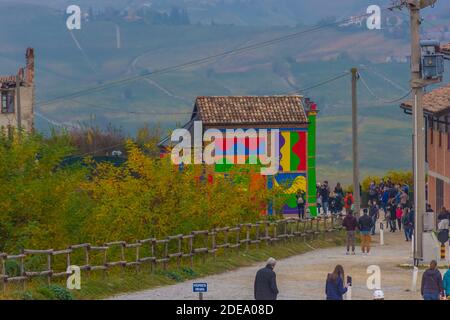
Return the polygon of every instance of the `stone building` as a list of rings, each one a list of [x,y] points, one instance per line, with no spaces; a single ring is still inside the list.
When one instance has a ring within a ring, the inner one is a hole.
[[[21,128],[27,132],[33,131],[34,119],[34,49],[29,47],[26,51],[26,67],[20,67],[16,75],[12,75],[0,76],[0,102],[1,106],[0,111],[0,129],[9,132],[14,128]]]

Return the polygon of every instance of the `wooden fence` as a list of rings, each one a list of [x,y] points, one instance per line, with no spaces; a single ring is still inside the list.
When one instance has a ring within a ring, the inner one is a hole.
[[[261,221],[256,223],[240,224],[234,227],[227,227],[210,230],[194,231],[186,235],[180,234],[161,239],[152,238],[140,240],[134,243],[128,243],[124,241],[109,242],[99,246],[95,246],[88,243],[73,245],[63,250],[32,250],[24,249],[20,254],[14,255],[0,253],[0,284],[4,292],[9,283],[19,282],[23,284],[23,289],[30,279],[38,277],[45,278],[49,285],[53,278],[67,277],[71,274],[66,270],[70,265],[77,265],[88,277],[90,272],[99,270],[106,274],[107,270],[115,266],[123,269],[133,267],[138,271],[141,265],[146,264],[150,265],[152,274],[159,265],[163,270],[167,269],[169,263],[176,263],[179,267],[185,259],[193,266],[195,256],[199,256],[204,264],[209,255],[215,260],[219,249],[223,252],[231,250],[248,250],[250,246],[257,248],[262,245],[272,245],[280,242],[284,243],[298,239],[305,241],[318,239],[321,235],[324,239],[328,233],[339,232],[342,228],[342,216],[321,217],[301,220],[294,218],[272,221]],[[26,261],[36,256],[40,258],[44,266],[43,270],[28,270]],[[14,275],[8,274],[6,264],[11,260],[16,261],[15,265],[19,266]],[[59,263],[55,263],[55,259],[59,259]]]

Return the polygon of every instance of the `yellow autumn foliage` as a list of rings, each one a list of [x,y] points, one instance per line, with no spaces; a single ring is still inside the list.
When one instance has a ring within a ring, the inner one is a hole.
[[[250,186],[251,169],[238,173],[240,178],[238,182],[232,173],[226,177],[216,174],[212,184],[203,174],[212,170],[199,166],[186,166],[181,170],[170,162],[170,158],[161,159],[148,156],[145,148],[140,148],[130,140],[127,144],[127,161],[119,167],[107,162],[97,163],[87,157],[84,162],[70,165],[60,165],[73,153],[68,136],[60,135],[45,139],[36,135],[16,137],[11,141],[5,136],[0,137],[0,180],[2,188],[0,195],[0,251],[12,253],[24,248],[32,249],[63,248],[71,244],[86,242],[97,244],[117,240],[132,241],[153,237],[160,238],[171,235],[259,220],[264,206],[271,197],[270,192],[264,188],[255,189]]]

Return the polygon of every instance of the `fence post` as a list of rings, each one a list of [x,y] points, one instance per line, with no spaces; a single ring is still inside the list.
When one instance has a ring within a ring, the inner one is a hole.
[[[163,269],[166,270],[167,268],[168,251],[168,247],[169,241],[165,241],[167,242],[164,242],[164,256]]]
[[[280,222],[276,221],[274,227],[273,240],[272,244],[273,244],[277,241],[278,233],[278,229],[277,231],[279,223]]]
[[[213,229],[212,234],[212,248],[214,261],[216,261],[216,251],[217,253],[216,246],[216,233],[215,229]]]
[[[1,252],[0,256],[1,278],[1,282],[0,280],[1,285],[2,293],[5,293],[6,285],[6,269],[5,265],[4,254],[2,253]]]
[[[193,236],[189,238],[189,245],[190,263],[192,269],[193,266],[194,255],[193,248],[193,244],[195,235],[194,234],[190,234]]]
[[[103,264],[105,267],[105,268],[102,273],[104,279],[105,277],[106,279],[108,266],[107,263],[107,252],[109,248],[108,246],[108,249],[104,250],[103,255]]]
[[[251,224],[247,224],[246,227],[246,250],[247,252],[249,248],[250,236]]]
[[[260,224],[258,221],[256,224],[256,240],[255,238],[256,242],[256,248],[260,249],[259,248],[260,238],[259,234]]]
[[[178,239],[178,253],[179,253],[177,261],[177,266],[181,266],[182,260],[183,251],[182,248],[182,239],[183,235],[180,235]]]
[[[20,276],[26,277],[25,271],[24,258],[24,252],[22,249],[22,256],[20,258]],[[22,284],[23,291],[24,290],[26,290],[26,280],[24,279],[25,280],[21,280]]]
[[[48,253],[47,256],[47,269],[50,273],[47,276],[47,282],[49,286],[51,284],[52,274],[52,253]]]
[[[228,226],[225,230],[225,236],[224,234],[225,243],[224,241],[225,247],[224,245],[224,250],[225,252],[228,248],[229,250],[229,244],[228,239],[229,241],[228,234],[229,236],[229,231]]]
[[[240,248],[240,237],[241,227],[239,224],[236,228],[236,246],[238,252]]]
[[[137,245],[136,248],[136,272],[139,272],[140,270],[140,245]],[[137,243],[141,244],[140,243],[139,240]]]
[[[90,276],[90,264],[89,251],[89,247],[90,245],[84,247],[85,253],[85,258],[86,272],[86,276],[89,280]]]
[[[155,272],[156,266],[156,258],[155,253],[156,239],[152,239],[151,242],[151,256],[155,258],[153,260],[152,258],[151,267],[151,273],[153,274]]]

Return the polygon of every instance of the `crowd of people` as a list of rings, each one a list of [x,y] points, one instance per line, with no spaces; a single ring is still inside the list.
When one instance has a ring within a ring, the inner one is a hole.
[[[361,252],[363,256],[370,255],[371,245],[371,236],[376,234],[377,221],[381,221],[380,228],[385,228],[394,233],[403,229],[405,241],[412,241],[414,231],[415,217],[414,207],[409,195],[409,186],[405,184],[395,184],[388,180],[382,180],[378,184],[372,181],[368,188],[368,200],[367,207],[363,208],[362,213],[354,211],[354,198],[352,192],[345,192],[339,182],[332,191],[327,180],[317,185],[317,207],[320,215],[345,214],[342,225],[346,232],[346,255],[355,255],[356,237],[359,232],[360,238]],[[447,297],[450,299],[450,269],[442,276],[437,267],[436,261],[432,261],[429,268],[423,274],[421,285],[421,295],[426,300],[436,300]],[[268,262],[266,267],[258,271],[255,281],[255,299],[276,299],[279,292],[276,282],[276,276],[273,270],[277,262],[272,257]],[[351,277],[344,278],[344,270],[341,265],[337,265],[332,273],[328,274],[326,278],[325,295],[327,300],[341,300],[351,284]],[[443,207],[437,217],[437,230],[449,230],[450,211]],[[297,195],[298,212],[300,220],[305,217],[306,197],[305,193],[300,191]],[[374,290],[374,300],[384,300],[384,293],[380,290]],[[432,211],[431,205],[427,204],[427,212]],[[385,214],[382,218],[379,213]]]
[[[422,275],[421,288],[420,292],[424,300],[431,300],[450,299],[450,265],[443,277],[437,267],[437,262],[432,260],[430,266]],[[254,296],[255,300],[276,300],[279,294],[279,290],[277,285],[276,276],[274,269],[277,262],[274,258],[269,258],[265,267],[260,269],[256,274],[254,285]],[[349,276],[345,277],[344,268],[340,265],[336,265],[333,271],[326,276],[325,287],[325,300],[343,300],[344,296],[352,285],[352,277]],[[373,290],[373,300],[384,300],[384,292],[380,289]]]
[[[375,235],[376,223],[379,218],[380,211],[384,214],[383,220],[390,232],[403,231],[407,242],[412,240],[414,225],[414,210],[411,202],[409,198],[409,186],[406,184],[395,184],[388,180],[382,180],[378,184],[372,181],[368,188],[368,201],[366,210],[368,216],[371,220],[370,235]],[[327,180],[323,182],[317,185],[317,205],[320,215],[339,214],[348,213],[352,212],[354,216],[359,216],[360,213],[354,212],[354,201],[353,193],[348,191],[345,193],[339,181],[332,192]],[[299,217],[304,219],[305,213],[305,202],[304,196],[297,196],[299,208]],[[361,186],[360,188],[360,194],[362,194]]]

